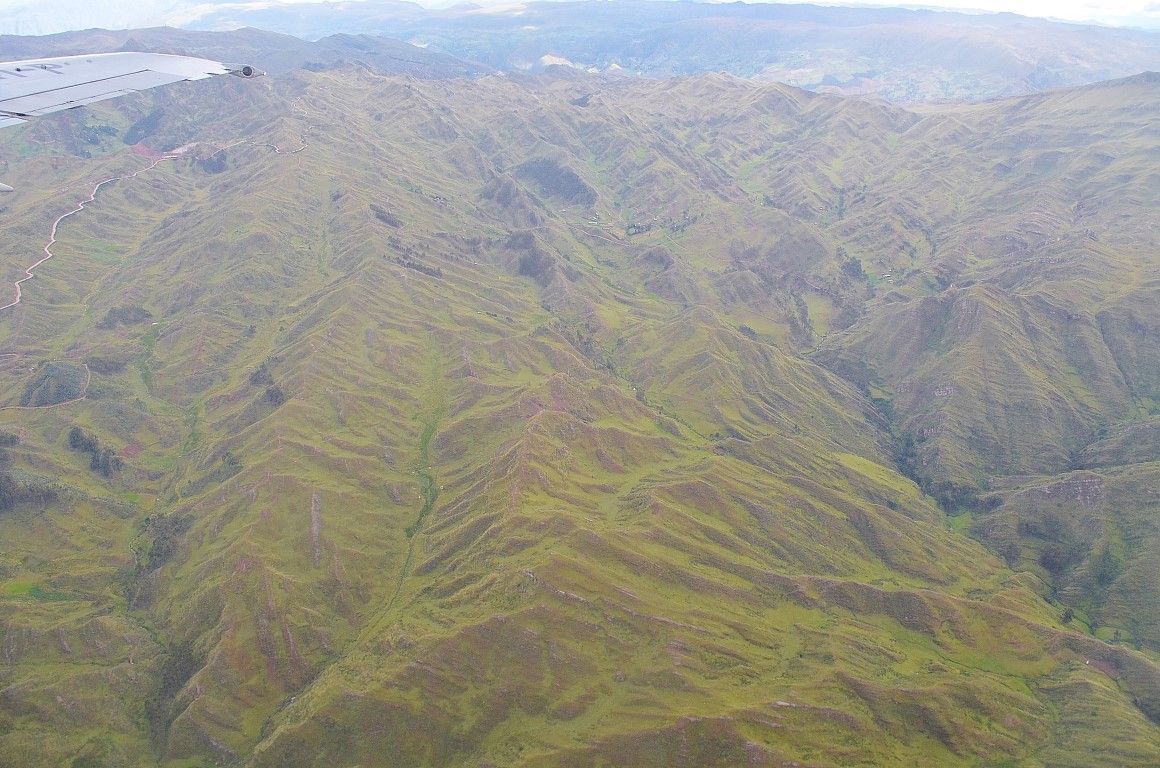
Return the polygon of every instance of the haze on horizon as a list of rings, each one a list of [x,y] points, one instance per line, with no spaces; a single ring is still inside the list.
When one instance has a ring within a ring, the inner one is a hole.
[[[197,27],[199,19],[215,11],[256,9],[314,3],[319,0],[208,0],[142,0],[131,5],[112,0],[0,0],[0,34],[38,35],[98,27],[113,29],[136,28],[156,26]],[[887,0],[867,0],[863,2],[831,2],[819,0],[817,5],[903,7],[989,13],[1007,12],[1025,16],[1069,22],[1160,30],[1160,4],[1152,0],[1114,0],[1110,3],[1091,0],[938,0],[918,3],[892,3]],[[447,7],[456,3],[452,0],[422,0],[418,4],[431,8]],[[510,0],[474,0],[483,6],[511,6]],[[348,0],[353,4],[365,0]]]

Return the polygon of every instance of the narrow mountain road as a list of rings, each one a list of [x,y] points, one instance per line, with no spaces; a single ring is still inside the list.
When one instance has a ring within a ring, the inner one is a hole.
[[[94,202],[100,189],[107,184],[136,177],[153,169],[163,162],[182,158],[191,150],[201,145],[201,142],[194,142],[178,148],[155,159],[147,166],[133,172],[107,178],[95,183],[87,199],[77,203],[76,207],[56,218],[50,228],[48,241],[43,248],[43,255],[24,270],[25,276],[13,282],[15,293],[13,300],[0,307],[0,311],[16,306],[22,299],[22,284],[33,278],[37,268],[54,257],[52,247],[57,241],[58,229],[63,221],[85,209],[87,205]],[[261,145],[271,148],[277,154],[296,154],[308,148],[307,142],[303,139],[300,146],[291,150],[285,150],[275,144],[266,142]],[[243,143],[256,143],[249,137],[224,146],[217,147],[213,155]]]
[[[24,276],[13,282],[15,294],[12,300],[0,307],[0,311],[9,309],[21,303],[23,298],[22,284],[33,278],[38,268],[55,256],[52,249],[56,243],[60,226],[64,220],[86,209],[89,204],[94,202],[101,188],[110,183],[134,178],[155,168],[163,162],[183,158],[191,150],[204,144],[204,142],[192,142],[155,158],[148,165],[132,172],[109,177],[94,184],[87,198],[77,203],[74,208],[57,217],[50,226],[47,241],[42,249],[43,255],[24,270]],[[60,407],[86,400],[93,373],[87,364],[82,363],[85,371],[85,380],[79,396],[63,402],[40,406],[24,406],[14,405],[0,407],[0,411],[9,410],[37,410]],[[259,146],[269,147],[277,154],[296,154],[308,148],[306,140],[301,138],[301,146],[286,151],[274,143],[264,142]],[[215,154],[245,143],[259,145],[251,136],[225,145],[215,145]],[[17,353],[0,353],[0,359],[20,357]]]
[[[296,154],[303,151],[309,147],[308,143],[302,140],[301,146],[300,146],[291,150],[287,150],[283,149],[277,145],[268,142],[263,145],[270,148],[277,154],[284,154],[289,155]]]
[[[22,299],[22,284],[34,277],[34,270],[55,256],[50,248],[57,242],[58,227],[65,219],[85,209],[86,205],[95,201],[98,191],[105,185],[116,181],[135,177],[139,174],[151,170],[163,161],[180,158],[180,154],[172,153],[163,156],[155,160],[148,166],[131,173],[105,179],[95,184],[88,198],[76,204],[75,208],[63,214],[53,221],[50,229],[48,242],[43,248],[43,256],[25,269],[25,276],[13,282],[15,293],[15,299],[0,307],[0,311],[10,308],[20,303]]]

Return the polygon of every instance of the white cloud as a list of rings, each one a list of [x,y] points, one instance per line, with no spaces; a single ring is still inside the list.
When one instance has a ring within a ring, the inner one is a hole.
[[[836,2],[832,0],[819,0],[824,5],[895,6],[995,13],[1007,12],[1021,15],[1062,21],[1090,23],[1111,26],[1136,26],[1156,29],[1160,28],[1160,4],[1153,0],[1109,0],[1105,1],[1075,0],[936,0],[932,2],[914,1],[891,2],[887,0],[851,0],[847,2]]]
[[[0,34],[43,34],[90,27],[123,28],[162,25],[180,26],[193,23],[209,13],[228,10],[239,11],[314,2],[319,0],[254,0],[250,2],[227,0],[221,2],[188,0],[44,0],[0,0]],[[1160,5],[1154,0],[931,0],[901,5],[991,12],[1006,11],[1028,16],[1120,26],[1125,25],[1160,29]],[[474,0],[489,13],[519,13],[523,6],[516,0]],[[888,0],[850,0],[846,3],[827,0],[811,0],[834,5],[899,5]],[[451,0],[419,0],[421,5],[446,7]]]
[[[116,29],[156,26],[181,26],[189,24],[208,14],[220,11],[242,11],[315,2],[319,0],[256,0],[252,2],[197,2],[193,0],[136,0],[129,2],[117,0],[0,0],[0,34],[14,34],[35,35],[96,27]]]
[[[181,27],[194,23],[203,17],[217,12],[230,11],[254,11],[263,10],[281,5],[292,4],[285,2],[278,2],[274,0],[266,0],[257,2],[237,2],[201,3],[167,13],[164,23],[169,26]],[[303,0],[304,3],[311,0]]]
[[[121,3],[104,0],[42,0],[36,3],[25,0],[0,0],[0,33],[17,34],[45,34],[73,29],[81,29],[101,26],[115,28],[156,24],[173,8],[180,3],[169,0],[140,0],[134,3]]]

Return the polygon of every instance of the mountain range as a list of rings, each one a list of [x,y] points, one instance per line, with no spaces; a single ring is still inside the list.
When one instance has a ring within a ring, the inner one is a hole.
[[[389,73],[422,60],[426,72],[540,72],[559,67],[588,72],[664,77],[720,72],[767,82],[781,82],[820,92],[872,96],[898,102],[982,100],[1108,80],[1160,69],[1160,31],[1078,25],[1003,14],[972,14],[925,10],[826,7],[801,4],[662,2],[643,0],[523,3],[481,7],[467,4],[440,10],[389,0],[347,2],[201,5],[187,20],[185,30],[86,31],[39,37],[0,36],[0,50],[43,55],[123,48],[246,56],[269,71],[280,71],[305,57],[308,63],[358,62]],[[194,29],[238,31],[195,34]]]
[[[891,8],[848,8],[797,4],[662,2],[638,0],[521,3],[428,10],[407,2],[369,0],[342,5],[342,13],[333,12],[331,2],[210,9],[189,24],[205,30],[254,26],[311,38],[342,32],[380,34],[508,71],[537,71],[556,65],[591,71],[618,71],[657,77],[719,72],[836,93],[874,95],[896,101],[982,99],[1110,79],[1160,69],[1160,32],[1067,24],[1006,14],[975,14]]]
[[[0,175],[13,187],[0,210],[1,277],[11,284],[50,250],[0,322],[0,763],[27,766],[321,766],[1148,765],[1160,762],[1157,490],[1160,486],[1160,221],[1160,77],[1152,74],[977,103],[900,106],[717,73],[661,80],[556,67],[522,75],[472,51],[425,51],[396,73],[355,63],[352,46],[403,58],[388,40],[342,37],[310,45],[290,39],[273,78],[204,81],[45,119],[0,136]]]

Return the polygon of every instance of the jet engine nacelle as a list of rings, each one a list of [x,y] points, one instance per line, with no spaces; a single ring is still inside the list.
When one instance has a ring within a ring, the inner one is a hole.
[[[257,69],[251,65],[227,65],[229,73],[247,79],[264,75],[266,73]]]

